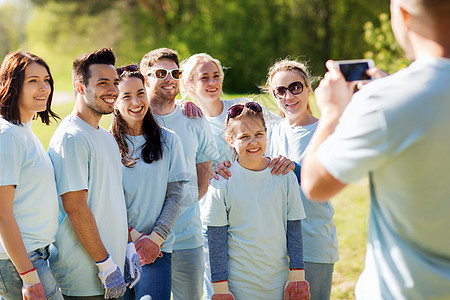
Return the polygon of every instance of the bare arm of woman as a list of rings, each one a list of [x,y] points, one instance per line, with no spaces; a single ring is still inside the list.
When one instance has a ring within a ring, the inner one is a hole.
[[[206,193],[208,189],[208,186],[209,180],[212,174],[212,161],[206,161],[208,162],[199,163],[196,165],[197,171],[198,191],[198,199],[200,200]]]
[[[23,281],[23,299],[45,299],[45,293],[36,271],[30,260],[23,242],[19,227],[13,213],[13,206],[15,189],[13,185],[8,185],[6,186],[0,186],[0,240],[4,249],[20,275]]]

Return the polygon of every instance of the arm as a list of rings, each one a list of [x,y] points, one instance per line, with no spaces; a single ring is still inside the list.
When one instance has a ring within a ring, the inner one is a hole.
[[[88,190],[80,190],[80,191],[70,192],[61,195],[63,207],[69,218],[72,227],[77,237],[85,249],[95,262],[100,262],[106,260],[108,256],[108,253],[101,240],[94,217],[87,203]]]
[[[199,200],[206,194],[208,187],[209,178],[211,177],[212,163],[212,161],[206,161],[208,162],[197,163],[196,165],[197,171],[198,191],[198,196]]]
[[[23,299],[45,299],[45,293],[36,270],[32,264],[27,253],[18,225],[13,213],[14,189],[14,185],[8,185],[6,186],[0,186],[0,241],[8,256],[14,265],[23,282],[23,287],[22,291],[23,295]]]
[[[333,196],[343,189],[346,185],[335,178],[325,169],[318,157],[317,152],[319,147],[334,131],[343,112],[350,101],[355,87],[355,83],[346,82],[343,76],[332,61],[328,61],[326,65],[329,71],[326,73],[319,86],[315,91],[315,95],[321,114],[318,126],[310,142],[309,146],[302,163],[302,169],[301,173],[302,183],[302,190],[308,198],[313,201],[325,201]]]
[[[179,182],[169,182],[167,185],[167,189],[166,196],[161,213],[159,217],[156,221],[154,225],[153,231],[160,235],[165,241],[176,220],[180,212],[183,196],[183,192],[184,182],[177,181]]]

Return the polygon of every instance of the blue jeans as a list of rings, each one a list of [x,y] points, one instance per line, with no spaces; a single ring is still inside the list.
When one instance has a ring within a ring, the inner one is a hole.
[[[198,248],[182,250],[174,250],[172,254],[172,292],[173,300],[200,300],[202,296],[203,284],[204,262],[203,247]]]
[[[163,256],[161,258],[157,258],[154,263],[142,266],[142,273],[139,282],[135,285],[133,289],[127,289],[127,290],[124,296],[124,300],[132,300],[137,299],[137,300],[146,295],[150,295],[152,300],[170,300],[171,292],[171,266],[172,254],[170,253],[162,252]]]
[[[204,246],[203,244],[204,256],[205,267],[204,276],[203,297],[203,300],[210,300],[213,294],[213,288],[211,280],[211,274],[209,256],[209,248],[207,234],[207,230],[203,227],[202,232],[204,239]]]
[[[329,300],[330,298],[332,283],[332,279],[334,268],[334,264],[324,263],[319,263],[305,262],[305,279],[310,283],[310,288],[311,300]]]
[[[48,247],[40,248],[28,254],[33,265],[37,271],[47,299],[58,300],[62,300],[63,298],[60,289],[52,275],[47,261],[50,255]],[[22,288],[23,284],[18,272],[10,259],[2,259],[0,262],[0,299],[13,300],[22,300]]]

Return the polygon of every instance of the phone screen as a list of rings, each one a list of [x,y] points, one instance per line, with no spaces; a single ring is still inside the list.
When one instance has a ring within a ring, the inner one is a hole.
[[[360,62],[358,63],[343,63],[339,64],[340,69],[344,76],[347,82],[348,81],[370,80],[372,78],[365,73],[366,71],[369,67],[367,62]]]

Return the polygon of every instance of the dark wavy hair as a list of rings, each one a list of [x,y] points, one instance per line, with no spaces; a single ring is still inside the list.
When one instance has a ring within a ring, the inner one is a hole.
[[[51,106],[54,89],[54,81],[48,65],[43,59],[36,55],[26,52],[20,51],[16,51],[8,54],[4,59],[0,68],[0,113],[3,117],[3,118],[16,125],[21,125],[21,119],[18,101],[25,79],[25,69],[32,63],[36,63],[44,67],[47,71],[50,77],[49,83],[51,88],[45,111],[38,112],[37,115],[45,125],[50,125],[50,117],[55,120],[59,119],[58,115],[51,110]]]
[[[149,164],[163,158],[163,146],[164,142],[162,139],[161,129],[160,127],[153,117],[149,108],[144,117],[142,127],[143,125],[143,133],[146,143],[139,149],[142,149],[140,157],[142,158],[144,162]],[[130,133],[131,129],[121,115],[118,109],[114,109],[111,127],[111,132],[118,144],[121,155],[123,165],[127,167],[132,167],[137,163],[137,158],[132,158],[133,154],[128,147],[125,134]],[[145,85],[145,80],[143,75],[139,71],[133,72],[124,71],[119,77],[121,81],[125,78],[129,78],[134,77],[140,79]]]

